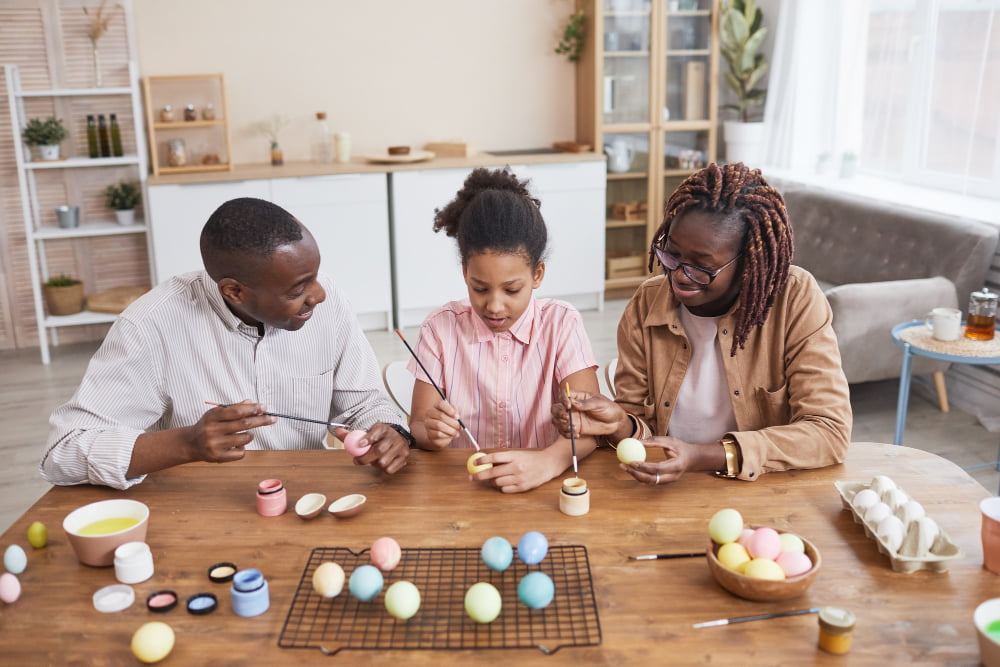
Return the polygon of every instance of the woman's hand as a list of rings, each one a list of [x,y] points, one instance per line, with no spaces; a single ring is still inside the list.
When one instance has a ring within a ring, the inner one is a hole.
[[[620,464],[620,467],[638,481],[652,485],[664,484],[678,480],[686,471],[711,471],[720,470],[725,463],[725,451],[720,443],[702,444],[692,444],[670,436],[657,436],[642,441],[644,446],[661,448],[666,456],[664,461],[647,461],[640,463]]]
[[[535,488],[559,475],[565,468],[565,464],[557,459],[550,449],[504,449],[491,452],[477,460],[477,465],[492,463],[493,467],[475,474],[471,477],[474,481],[485,482],[505,493],[521,493]]]
[[[449,446],[454,439],[461,433],[458,411],[444,399],[440,399],[425,411],[422,423],[425,431],[426,441],[431,449],[443,449]]]
[[[574,436],[588,435],[593,436],[603,435],[618,436],[620,431],[625,431],[626,435],[631,432],[631,421],[624,410],[616,403],[600,394],[577,391],[571,391],[568,398],[563,396],[561,401],[553,404],[552,411],[553,422],[562,437],[570,437],[570,424],[569,409],[571,407]]]

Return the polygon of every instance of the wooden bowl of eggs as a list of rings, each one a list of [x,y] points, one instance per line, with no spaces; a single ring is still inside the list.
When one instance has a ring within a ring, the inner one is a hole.
[[[817,576],[821,566],[821,555],[812,542],[792,533],[781,533],[773,528],[757,526],[740,527],[736,539],[729,539],[720,544],[714,537],[710,541],[706,559],[714,579],[726,590],[736,596],[755,601],[776,601],[794,598],[801,595],[810,587]]]

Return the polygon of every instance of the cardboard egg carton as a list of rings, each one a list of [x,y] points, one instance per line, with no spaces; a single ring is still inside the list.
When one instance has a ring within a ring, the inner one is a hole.
[[[910,521],[906,526],[905,537],[898,548],[892,549],[885,536],[879,535],[876,526],[867,521],[853,503],[855,496],[864,489],[871,489],[877,493],[875,480],[888,478],[881,476],[875,478],[871,483],[857,482],[834,482],[842,500],[843,507],[851,512],[855,522],[863,526],[867,537],[875,541],[880,552],[886,555],[890,560],[893,571],[907,574],[920,570],[943,572],[948,570],[950,561],[963,555],[960,549],[941,527],[937,526],[937,534],[928,548],[922,548],[917,544],[922,540],[914,521]],[[894,510],[894,514],[898,516],[898,510]]]

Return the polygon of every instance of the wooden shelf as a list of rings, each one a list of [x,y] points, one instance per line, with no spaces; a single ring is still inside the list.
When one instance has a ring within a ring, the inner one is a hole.
[[[48,161],[34,160],[24,164],[25,169],[34,170],[55,169],[86,168],[131,165],[139,164],[140,158],[136,155],[127,155],[118,157],[90,158],[77,157]]]
[[[158,174],[166,174],[193,173],[219,171],[231,171],[231,164],[227,163],[225,164],[203,165],[194,165],[179,167],[159,167]]]
[[[647,275],[642,275],[644,276],[609,279],[605,280],[605,289],[607,290],[625,288],[634,288],[638,286],[650,276]]]
[[[17,96],[23,98],[46,97],[100,96],[119,95],[132,95],[132,89],[127,87],[113,87],[111,88],[62,89],[47,89],[25,90],[20,91]]]
[[[102,313],[85,310],[71,315],[59,316],[50,315],[45,317],[45,326],[50,328],[57,327],[77,326],[107,323],[113,322],[117,318],[117,314]]]
[[[606,223],[606,229],[619,229],[641,227],[645,227],[647,223],[645,219],[640,220],[608,220]]]
[[[210,127],[225,126],[225,121],[221,120],[212,120],[210,121],[200,120],[194,121],[157,122],[153,124],[154,129],[159,130],[169,130],[173,129],[182,130],[201,127]]]
[[[147,229],[145,224],[139,223],[131,225],[120,225],[116,222],[94,222],[90,223],[81,223],[77,228],[44,227],[38,228],[34,234],[34,238],[49,240],[132,234],[145,233]]]

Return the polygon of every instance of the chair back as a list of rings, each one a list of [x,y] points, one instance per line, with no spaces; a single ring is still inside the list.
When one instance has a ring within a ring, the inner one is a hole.
[[[614,398],[615,394],[615,388],[614,381],[618,359],[617,357],[611,359],[605,366],[605,381],[611,397]]]
[[[407,370],[405,361],[394,361],[386,364],[383,368],[382,375],[385,387],[389,395],[409,421],[413,389],[415,380],[412,374]]]

